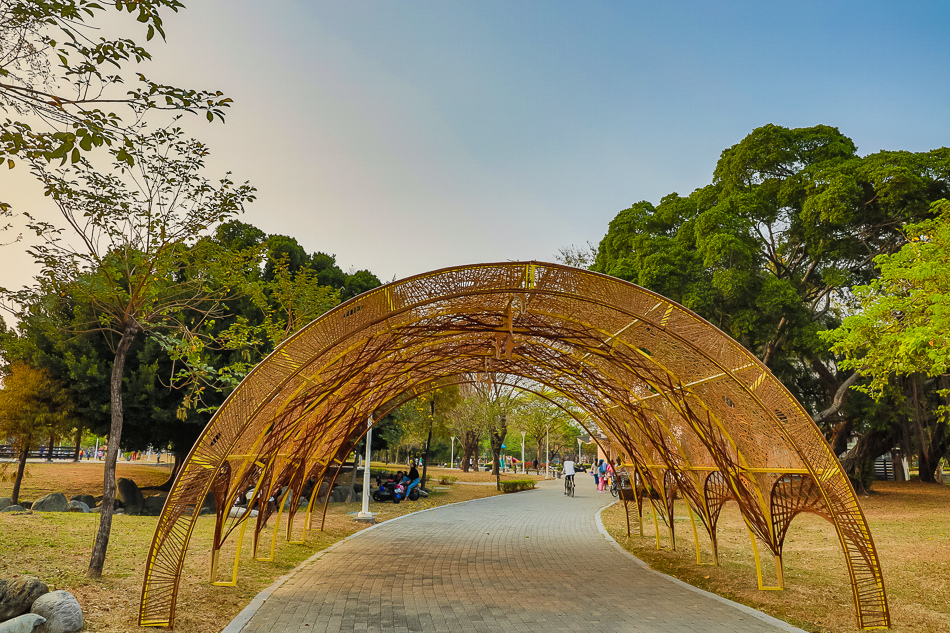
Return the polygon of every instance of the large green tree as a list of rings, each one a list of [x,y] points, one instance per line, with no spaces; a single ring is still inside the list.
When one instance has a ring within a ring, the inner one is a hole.
[[[836,326],[840,320],[839,308],[850,300],[850,287],[868,283],[875,276],[874,257],[898,250],[903,241],[902,224],[932,217],[931,202],[947,196],[950,185],[950,150],[944,148],[924,153],[882,152],[860,157],[853,142],[831,126],[794,129],[765,125],[722,153],[711,183],[684,197],[673,192],[656,205],[642,201],[619,213],[611,222],[591,269],[632,281],[682,303],[734,337],[757,356],[793,391],[842,448],[858,420],[857,411],[841,407],[848,377],[819,337],[819,332]]]
[[[935,481],[934,473],[940,460],[950,447],[948,416],[950,412],[950,305],[950,202],[944,199],[933,203],[934,219],[907,225],[902,229],[906,242],[899,252],[875,257],[880,276],[869,284],[853,288],[858,311],[845,318],[840,328],[822,334],[834,351],[844,357],[841,367],[855,371],[865,378],[856,388],[880,401],[898,401],[908,412],[899,418],[902,424],[887,425],[878,431],[891,441],[897,440],[907,452],[913,450],[919,455],[919,473],[922,481]]]

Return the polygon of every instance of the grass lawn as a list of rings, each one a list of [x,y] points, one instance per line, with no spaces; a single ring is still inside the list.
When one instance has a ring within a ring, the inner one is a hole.
[[[0,578],[10,579],[27,574],[37,576],[49,585],[51,590],[66,589],[75,595],[83,607],[87,631],[117,633],[136,629],[146,631],[136,625],[145,563],[158,518],[115,515],[103,579],[92,581],[85,576],[98,524],[98,514],[56,513],[1,513],[0,518]],[[309,532],[305,545],[283,544],[286,522],[280,532],[274,562],[259,562],[250,558],[250,538],[245,539],[237,586],[216,588],[207,582],[210,565],[209,553],[214,522],[213,516],[199,516],[186,558],[178,598],[175,631],[186,633],[206,633],[223,629],[261,590],[314,553],[365,527],[347,514],[360,510],[360,503],[330,505],[325,532]],[[29,476],[23,480],[21,498],[32,501],[51,492],[63,492],[69,497],[81,493],[101,495],[103,468],[101,462],[51,463],[36,462],[28,464]],[[370,510],[379,513],[378,522],[427,508],[500,494],[491,485],[440,485],[437,478],[443,474],[457,477],[460,482],[493,482],[488,472],[466,474],[453,470],[430,469],[430,485],[448,490],[434,490],[428,498],[400,503],[371,503]],[[160,484],[167,478],[168,467],[137,463],[119,463],[117,476],[133,478],[140,486]],[[235,544],[231,539],[222,552],[221,562],[233,560]],[[270,527],[262,535],[260,554],[265,556],[272,532]],[[10,496],[12,481],[1,481],[0,496]],[[305,512],[294,521],[297,535],[305,517]],[[530,476],[503,475],[503,479],[535,478]]]
[[[649,503],[644,510],[644,537],[637,535],[635,505],[631,504],[631,538],[627,538],[622,503],[603,511],[604,526],[620,544],[656,569],[704,589],[764,611],[809,631],[839,633],[857,631],[850,581],[834,526],[813,514],[798,515],[789,530],[784,549],[785,591],[758,591],[749,534],[734,503],[727,504],[719,519],[720,567],[696,565],[695,546],[686,507],[678,500],[676,510],[677,551],[656,550],[656,535]],[[875,482],[871,495],[859,499],[869,522],[882,565],[894,631],[900,633],[944,633],[950,630],[950,486],[916,483]],[[697,518],[704,563],[710,559],[710,548]],[[775,584],[774,568],[770,563],[764,566],[765,584]],[[665,526],[660,521],[661,545],[669,545]],[[766,549],[762,560],[771,556]]]

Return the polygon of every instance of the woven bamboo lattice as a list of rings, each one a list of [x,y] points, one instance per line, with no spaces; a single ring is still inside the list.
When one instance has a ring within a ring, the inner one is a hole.
[[[367,418],[440,382],[478,374],[523,376],[577,402],[608,440],[610,454],[620,456],[631,481],[657,491],[654,516],[670,519],[674,491],[689,503],[715,548],[716,521],[723,503],[735,501],[749,528],[758,562],[757,541],[773,554],[781,586],[781,553],[787,527],[797,513],[812,512],[829,519],[838,533],[851,578],[858,625],[867,629],[890,626],[882,571],[866,521],[849,482],[816,425],[799,404],[755,357],[720,331],[686,309],[658,295],[617,279],[560,265],[524,262],[455,267],[392,282],[349,301],[297,332],[251,372],[211,420],[184,463],[162,512],[148,557],[140,611],[141,625],[172,626],[182,565],[199,506],[209,491],[225,502],[252,486],[256,489],[247,506],[259,509],[256,519],[228,517],[227,503],[220,503],[211,574],[221,585],[235,581],[219,579],[218,552],[227,538],[242,538],[246,527],[252,524],[255,555],[263,556],[257,537],[268,515],[267,498],[285,488],[294,491],[285,539],[292,540],[291,525],[303,482],[334,479],[341,462],[364,432]],[[316,512],[313,493],[302,537]],[[633,494],[639,514],[641,493]]]

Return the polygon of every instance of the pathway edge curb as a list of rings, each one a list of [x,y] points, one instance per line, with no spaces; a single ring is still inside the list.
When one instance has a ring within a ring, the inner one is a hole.
[[[609,534],[604,526],[601,515],[605,510],[620,502],[615,501],[596,512],[595,516],[597,528],[607,541],[624,554],[646,570],[679,586],[734,608],[789,633],[807,633],[806,631],[756,609],[731,600],[714,593],[701,589],[672,576],[653,569],[649,565],[627,550]]]

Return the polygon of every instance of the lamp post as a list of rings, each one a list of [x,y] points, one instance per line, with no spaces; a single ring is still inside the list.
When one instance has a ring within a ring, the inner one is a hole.
[[[582,462],[581,456],[582,446],[582,440],[579,436],[577,439],[578,445],[578,460],[577,458],[578,463]]]
[[[525,443],[526,431],[522,430],[521,432],[522,436],[521,455],[521,460],[522,472],[526,474],[525,461]]]
[[[450,464],[450,468],[454,468],[454,444],[455,436],[451,436],[451,451]]]
[[[369,512],[370,471],[372,431],[373,420],[371,416],[367,420],[368,429],[366,435],[366,445],[364,469],[363,484],[362,506],[361,510],[356,517],[356,521],[375,523],[375,519],[372,513]]]

